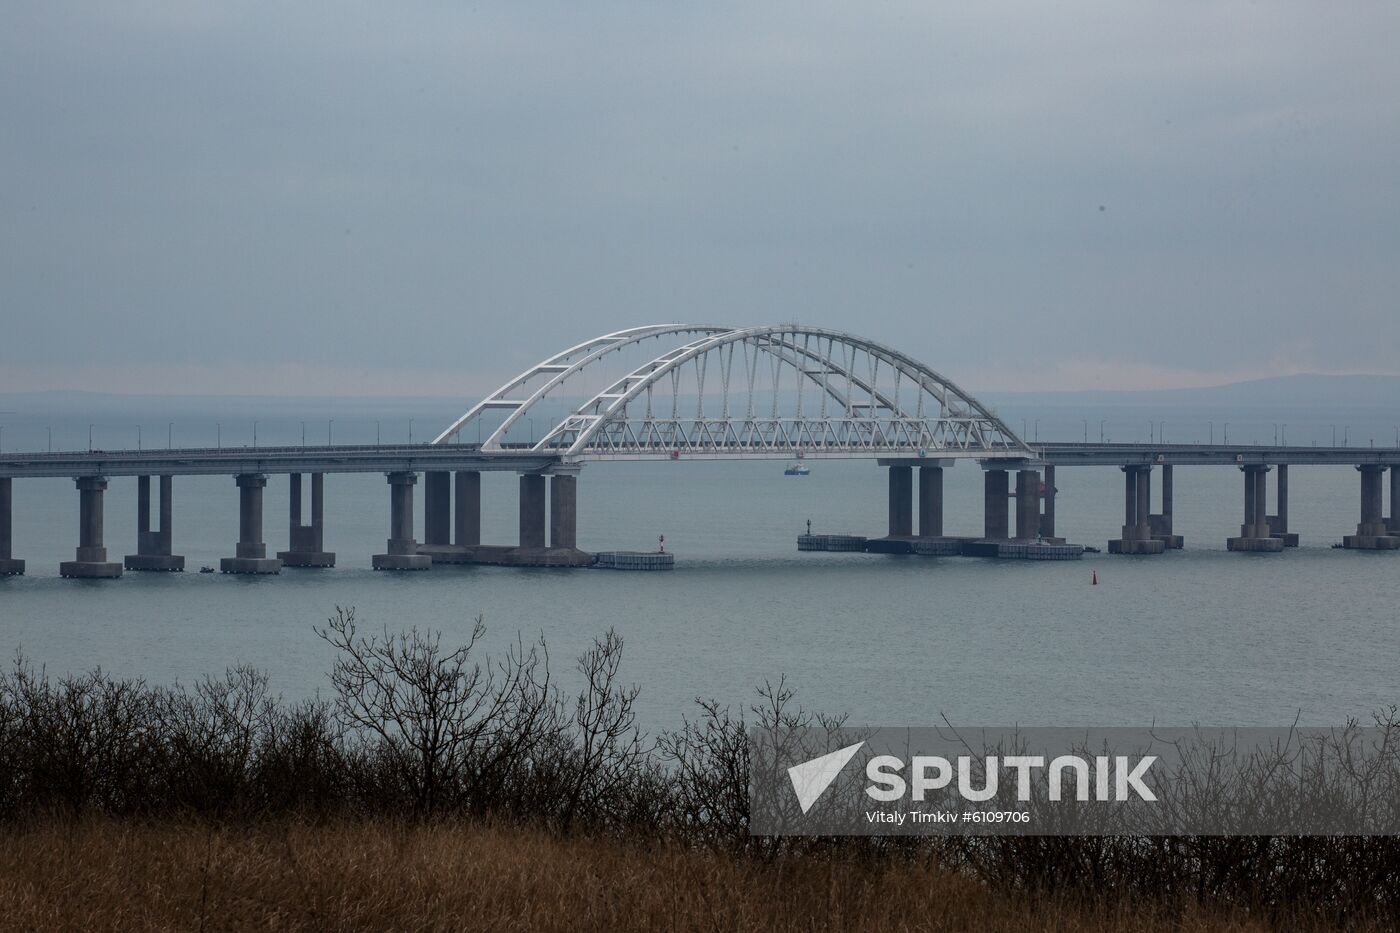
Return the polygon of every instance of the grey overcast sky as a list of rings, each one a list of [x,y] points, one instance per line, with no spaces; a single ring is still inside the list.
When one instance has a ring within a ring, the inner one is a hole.
[[[753,324],[793,320],[851,330],[896,345],[976,389],[1188,386],[1301,371],[1400,372],[1400,4],[1389,2],[1082,2],[420,3],[11,0],[0,17],[0,391],[61,388],[174,393],[427,394],[480,392],[552,351],[606,330],[659,321]]]

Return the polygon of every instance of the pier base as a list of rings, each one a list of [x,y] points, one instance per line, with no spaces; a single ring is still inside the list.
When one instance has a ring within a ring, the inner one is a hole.
[[[272,575],[279,574],[283,563],[279,559],[271,558],[235,557],[233,558],[221,558],[220,563],[220,572],[227,574],[258,575]]]
[[[1227,538],[1227,550],[1239,552],[1274,553],[1283,551],[1285,546],[1284,539],[1277,537],[1247,537],[1237,536]]]
[[[60,576],[67,578],[113,579],[121,577],[123,571],[122,564],[114,562],[100,561],[78,561],[65,561],[60,563]]]
[[[419,545],[418,554],[429,557],[435,564],[472,564],[526,567],[586,567],[594,564],[595,555],[575,548],[559,547],[524,547],[512,545],[468,545]]]
[[[129,571],[183,572],[185,568],[185,558],[180,555],[133,554],[124,556],[124,568]]]
[[[372,569],[377,570],[400,571],[423,571],[431,569],[433,562],[432,557],[422,554],[386,554],[372,554]]]
[[[1343,536],[1343,548],[1361,550],[1389,550],[1400,549],[1400,536],[1384,535],[1358,535]]]
[[[1167,548],[1167,542],[1157,538],[1149,538],[1144,540],[1132,539],[1110,539],[1107,543],[1108,554],[1121,555],[1155,555],[1164,553]]]
[[[674,568],[674,555],[669,552],[627,552],[600,552],[596,557],[595,567],[602,569],[641,571],[670,570]]]

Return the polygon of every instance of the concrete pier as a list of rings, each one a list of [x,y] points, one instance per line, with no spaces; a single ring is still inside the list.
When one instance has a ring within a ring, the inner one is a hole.
[[[1173,523],[1174,493],[1174,478],[1172,465],[1166,464],[1161,467],[1162,474],[1161,481],[1161,513],[1149,514],[1150,533],[1152,538],[1162,541],[1167,549],[1182,549],[1184,545],[1184,537],[1174,534]]]
[[[944,471],[942,466],[919,466],[919,516],[918,533],[920,537],[939,537],[943,536],[944,514]]]
[[[1288,483],[1289,477],[1287,464],[1279,464],[1276,469],[1276,514],[1267,516],[1271,536],[1282,539],[1286,548],[1290,547],[1295,548],[1299,546],[1299,535],[1288,532]]]
[[[1253,464],[1240,467],[1244,480],[1244,518],[1239,536],[1227,538],[1227,549],[1233,551],[1272,553],[1282,551],[1284,546],[1283,539],[1273,537],[1267,513],[1267,475],[1270,468],[1262,464]]]
[[[60,576],[74,578],[116,578],[122,576],[122,564],[107,561],[107,552],[103,544],[103,497],[108,484],[104,476],[84,476],[76,478],[75,483],[80,495],[80,543],[76,550],[75,560],[60,563]]]
[[[576,537],[577,475],[559,474],[550,477],[550,547],[556,549],[576,549]]]
[[[21,575],[25,572],[25,561],[12,558],[12,480],[8,477],[0,477],[0,576]]]
[[[254,575],[279,574],[282,565],[280,560],[266,557],[266,546],[263,540],[263,491],[267,484],[267,476],[263,474],[239,474],[235,478],[240,495],[239,539],[235,557],[221,559],[220,568],[222,573]]]
[[[1009,479],[1007,471],[1002,469],[985,469],[984,474],[984,538],[991,540],[1009,540]]]
[[[276,554],[285,567],[312,568],[329,568],[335,566],[336,554],[324,550],[324,473],[311,473],[311,524],[303,524],[302,474],[292,472],[289,476],[289,549]]]
[[[1040,537],[1047,540],[1056,540],[1055,529],[1055,523],[1056,519],[1055,510],[1057,491],[1055,484],[1055,466],[1046,465],[1043,471],[1043,478],[1044,488],[1041,498],[1041,512],[1039,526]]]
[[[912,467],[905,465],[892,465],[888,468],[888,536],[893,538],[898,537],[910,537],[913,533],[913,490]]]
[[[1019,540],[1035,540],[1039,538],[1041,518],[1040,507],[1040,475],[1038,470],[1032,469],[1017,470],[1016,479],[1016,529],[1015,538]]]
[[[1400,535],[1400,468],[1391,467],[1390,472],[1390,516],[1388,522],[1388,528],[1392,535]]]
[[[151,529],[150,502],[150,476],[138,476],[137,517],[137,553],[125,555],[124,564],[127,571],[156,571],[179,572],[185,569],[185,557],[172,554],[172,476],[166,475],[159,476],[159,528],[153,533]]]
[[[458,471],[455,475],[454,542],[459,547],[475,546],[481,544],[481,473],[473,471]]]
[[[387,541],[387,553],[372,555],[372,565],[374,570],[419,571],[431,569],[433,557],[418,552],[418,544],[414,535],[414,513],[413,490],[418,478],[416,472],[398,471],[385,474],[390,488],[390,536]]]
[[[1125,479],[1125,510],[1120,539],[1112,539],[1107,542],[1109,554],[1136,555],[1162,554],[1166,549],[1165,542],[1152,537],[1150,514],[1150,465],[1130,465],[1122,467]]]
[[[1389,522],[1385,520],[1383,497],[1383,474],[1387,467],[1377,464],[1364,464],[1356,467],[1360,474],[1361,484],[1361,519],[1357,526],[1356,534],[1345,536],[1343,542],[1345,549],[1387,550],[1400,548],[1400,536],[1390,534]]]
[[[450,545],[453,521],[451,504],[452,476],[448,471],[428,471],[424,475],[424,544],[432,546]]]
[[[544,474],[522,474],[519,478],[519,547],[541,549],[546,546],[546,480]]]

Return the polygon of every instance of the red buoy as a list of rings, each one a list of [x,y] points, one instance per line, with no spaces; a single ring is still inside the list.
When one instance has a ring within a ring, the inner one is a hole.
[[[1091,585],[1097,585],[1097,575],[1095,569],[1092,573]]]

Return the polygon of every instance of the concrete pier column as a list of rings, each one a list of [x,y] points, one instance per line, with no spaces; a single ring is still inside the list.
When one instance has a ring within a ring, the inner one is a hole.
[[[1241,467],[1244,480],[1244,518],[1239,536],[1227,538],[1227,549],[1233,551],[1264,552],[1278,552],[1283,550],[1284,538],[1272,536],[1267,509],[1267,475],[1270,467],[1263,464],[1252,464]]]
[[[1400,467],[1391,466],[1389,470],[1390,474],[1390,490],[1389,494],[1390,500],[1390,509],[1387,524],[1388,531],[1392,535],[1400,535]]]
[[[558,474],[550,477],[550,547],[554,549],[576,549],[576,532],[577,476],[569,474]]]
[[[1042,503],[1039,529],[1041,537],[1047,539],[1055,539],[1055,509],[1057,490],[1055,486],[1055,467],[1051,465],[1044,466],[1043,477],[1044,490],[1041,499]]]
[[[1009,538],[1009,481],[1008,472],[1003,469],[986,469],[984,473],[984,538],[1003,540]]]
[[[184,570],[185,561],[183,556],[173,555],[171,523],[172,515],[171,489],[172,479],[169,475],[159,476],[159,525],[156,531],[151,531],[151,510],[150,477],[146,475],[137,476],[137,553],[124,556],[124,568],[129,571],[154,571],[177,572]]]
[[[62,577],[85,578],[111,578],[120,577],[122,573],[122,564],[107,561],[107,550],[103,544],[103,497],[108,484],[106,478],[98,476],[77,477],[75,481],[80,497],[80,512],[79,523],[80,539],[74,561],[60,562],[60,573]]]
[[[452,477],[448,471],[431,471],[424,474],[425,485],[424,496],[424,545],[450,545],[453,519],[451,505]]]
[[[1288,531],[1289,513],[1289,472],[1287,464],[1279,464],[1277,468],[1276,489],[1276,514],[1266,516],[1270,535],[1283,541],[1285,547],[1297,547],[1299,543],[1299,535]]]
[[[1138,503],[1137,486],[1138,472],[1135,466],[1126,466],[1121,468],[1124,474],[1125,482],[1125,501],[1124,520],[1121,532],[1123,541],[1131,541],[1136,539],[1137,527],[1137,509]]]
[[[426,570],[431,567],[432,559],[429,555],[417,553],[418,544],[414,536],[414,502],[413,489],[418,479],[416,472],[396,471],[385,474],[390,490],[390,536],[387,541],[387,553],[372,555],[372,565],[375,570]]]
[[[1040,497],[1039,493],[1040,475],[1038,470],[1030,469],[1017,470],[1016,479],[1016,529],[1015,538],[1020,539],[1037,539],[1040,531]]]
[[[913,501],[912,466],[892,465],[888,467],[888,536],[893,537],[908,537],[912,535]]]
[[[1363,464],[1357,466],[1361,481],[1361,520],[1357,526],[1356,534],[1346,536],[1343,543],[1346,548],[1372,550],[1400,548],[1400,535],[1392,534],[1384,515],[1383,474],[1387,467],[1380,464]]]
[[[1124,521],[1119,539],[1109,539],[1108,548],[1110,554],[1137,555],[1160,554],[1166,550],[1166,542],[1152,537],[1150,507],[1150,466],[1130,465],[1121,468],[1124,474]]]
[[[1173,466],[1165,463],[1161,468],[1161,512],[1149,516],[1152,538],[1163,541],[1167,549],[1180,549],[1185,545],[1182,537],[1174,533],[1174,479]]]
[[[263,537],[263,492],[267,484],[266,474],[250,474],[240,474],[235,477],[240,496],[239,537],[235,557],[221,559],[220,569],[223,573],[240,574],[279,574],[282,564],[280,559],[266,557],[266,547]]]
[[[455,474],[454,541],[457,546],[478,546],[481,542],[481,474],[475,471],[459,471]]]
[[[918,534],[922,537],[941,537],[943,533],[943,467],[921,467],[919,469],[919,521]]]
[[[1136,528],[1134,536],[1135,540],[1144,541],[1151,540],[1152,536],[1151,521],[1151,467],[1137,467],[1136,495],[1137,499],[1135,512]]]
[[[1361,520],[1357,530],[1357,535],[1384,535],[1389,530],[1384,519],[1382,477],[1385,467],[1370,464],[1359,467],[1361,479]]]
[[[292,472],[289,476],[289,550],[278,552],[277,557],[286,567],[311,568],[327,568],[335,566],[336,554],[324,551],[324,473],[311,473],[311,523],[306,525],[303,521],[303,504],[301,474]]]
[[[25,572],[25,561],[12,558],[12,479],[8,477],[0,477],[0,576],[21,575]]]
[[[545,478],[543,474],[521,474],[519,480],[519,548],[542,548],[546,547],[545,532],[546,500]]]
[[[1254,527],[1258,489],[1255,477],[1255,469],[1245,466],[1242,470],[1244,481],[1244,515],[1240,533],[1241,537],[1250,538],[1254,537]]]

